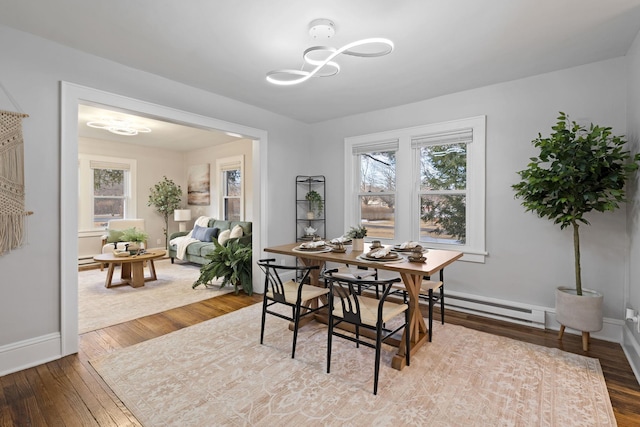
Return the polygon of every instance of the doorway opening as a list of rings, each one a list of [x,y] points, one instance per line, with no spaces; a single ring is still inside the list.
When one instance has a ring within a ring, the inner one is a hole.
[[[114,110],[201,129],[218,130],[241,135],[252,140],[252,149],[253,193],[251,197],[251,212],[247,219],[253,221],[253,253],[258,256],[263,241],[266,241],[266,228],[260,225],[266,223],[266,153],[268,140],[266,131],[246,126],[142,101],[69,83],[62,82],[61,116],[61,236],[60,240],[61,248],[61,331],[62,355],[74,354],[78,349],[78,266],[78,166],[78,113],[80,105],[104,107]],[[253,278],[255,291],[261,293],[261,273],[254,264]]]

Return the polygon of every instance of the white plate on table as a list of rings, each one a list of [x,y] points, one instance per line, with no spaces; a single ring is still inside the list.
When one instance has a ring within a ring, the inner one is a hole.
[[[373,262],[386,263],[405,262],[406,260],[404,257],[400,256],[396,258],[383,258],[367,257],[366,255],[362,254],[363,255],[358,255],[357,258],[363,261]]]
[[[325,246],[318,248],[304,248],[300,246],[297,246],[292,249],[292,251],[302,253],[321,253],[328,252],[332,251],[332,248],[326,245]]]

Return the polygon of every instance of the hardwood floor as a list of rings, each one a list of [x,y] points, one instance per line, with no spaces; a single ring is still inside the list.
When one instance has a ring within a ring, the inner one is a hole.
[[[139,422],[107,386],[89,363],[90,359],[233,311],[261,301],[261,296],[236,295],[232,293],[81,335],[79,353],[37,367],[0,377],[0,426],[140,426]],[[540,330],[447,310],[446,322],[460,325],[486,332],[549,347],[553,347],[599,359],[602,367],[617,421],[619,426],[640,426],[640,388],[620,345],[593,339],[589,352],[582,352],[581,337],[566,334],[562,341],[557,341],[557,332]]]

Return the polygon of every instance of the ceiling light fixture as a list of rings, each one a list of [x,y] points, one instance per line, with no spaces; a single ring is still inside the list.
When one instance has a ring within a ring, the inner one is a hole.
[[[268,72],[266,78],[268,82],[278,85],[293,85],[301,83],[314,76],[323,77],[333,76],[340,71],[340,65],[332,60],[341,54],[359,57],[377,57],[387,55],[393,51],[394,45],[391,40],[384,38],[369,38],[356,41],[337,49],[332,47],[322,46],[316,46],[306,49],[303,53],[303,69],[306,64],[316,67],[309,71],[289,69],[281,69]],[[315,39],[329,39],[335,34],[335,26],[333,22],[327,19],[316,19],[310,23],[309,34]],[[367,45],[369,49],[361,49]]]
[[[115,134],[129,136],[134,136],[140,133],[147,133],[151,132],[151,129],[143,126],[134,125],[130,120],[110,118],[102,118],[101,120],[88,122],[87,126],[94,128],[103,129]]]

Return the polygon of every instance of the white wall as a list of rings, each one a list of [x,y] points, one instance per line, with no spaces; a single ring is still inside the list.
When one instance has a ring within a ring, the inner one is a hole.
[[[630,238],[629,288],[626,297],[626,307],[632,308],[637,311],[640,309],[640,174],[637,174],[635,180],[628,185],[629,195],[627,230]],[[628,87],[627,110],[627,137],[635,153],[640,152],[640,33],[636,38],[627,56],[628,65],[627,70]],[[640,336],[637,332],[636,325],[626,321],[625,338],[625,346],[628,355],[637,377],[640,377]]]
[[[268,131],[268,181],[262,184],[267,202],[266,244],[292,240],[293,232],[288,225],[294,221],[293,208],[282,211],[281,206],[294,206],[293,191],[281,191],[291,186],[296,173],[285,166],[300,163],[305,154],[308,138],[308,127],[304,124],[243,103],[197,89],[68,48],[0,25],[0,40],[12,40],[0,45],[0,81],[30,118],[24,119],[26,208],[36,213],[27,220],[27,241],[25,246],[0,257],[0,326],[0,374],[54,358],[60,351],[61,298],[60,243],[61,152],[69,150],[69,142],[60,140],[60,82],[65,81],[165,106]],[[4,95],[0,93],[0,109],[17,110]],[[75,234],[70,238],[76,242]]]
[[[488,257],[485,264],[458,262],[446,270],[448,290],[546,307],[554,307],[554,290],[559,285],[574,285],[572,231],[562,231],[549,221],[524,211],[510,186],[518,181],[517,171],[525,168],[530,157],[537,153],[531,142],[540,131],[548,136],[560,110],[568,113],[573,120],[611,125],[616,133],[626,133],[626,91],[625,58],[612,60],[454,94],[412,104],[339,119],[314,125],[311,133],[314,143],[312,155],[317,165],[327,165],[316,173],[327,174],[327,213],[329,236],[339,236],[350,224],[342,224],[343,176],[343,141],[345,137],[482,115],[487,115],[486,229]],[[625,208],[613,213],[589,215],[592,227],[581,227],[583,285],[605,293],[604,316],[619,319],[623,316],[624,296],[628,261]]]

